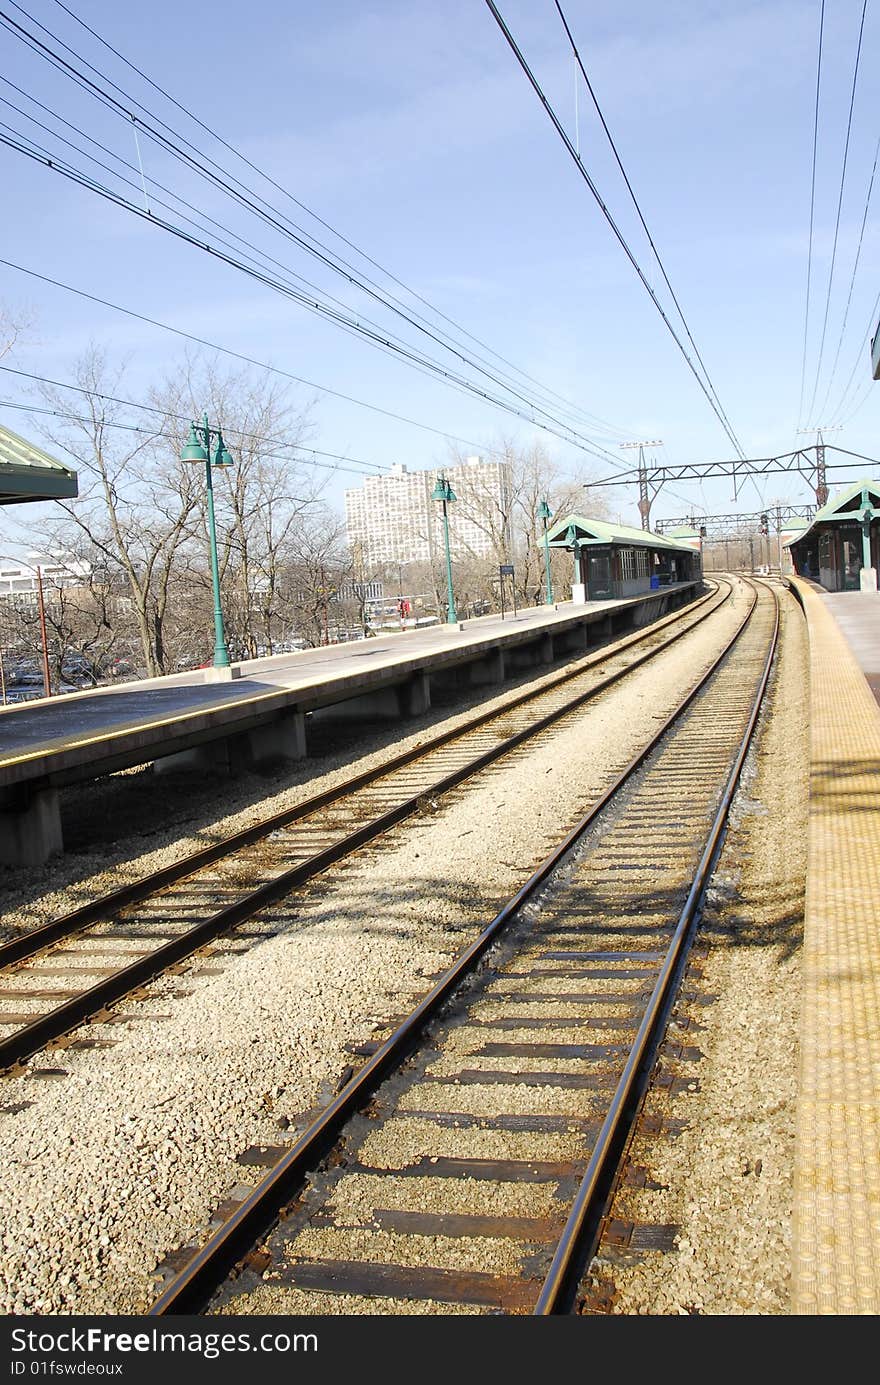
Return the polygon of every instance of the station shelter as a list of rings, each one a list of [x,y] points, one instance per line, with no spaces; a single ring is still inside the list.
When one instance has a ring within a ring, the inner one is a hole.
[[[880,565],[880,480],[858,480],[836,493],[801,531],[783,536],[783,547],[789,552],[792,572],[817,582],[829,592],[852,591],[877,591]]]
[[[78,493],[77,473],[35,445],[0,425],[0,505],[7,505],[76,497]]]
[[[551,547],[568,549],[572,554],[572,601],[576,603],[596,600],[629,598],[658,587],[698,580],[702,577],[701,553],[691,542],[571,513],[548,530],[547,539]]]

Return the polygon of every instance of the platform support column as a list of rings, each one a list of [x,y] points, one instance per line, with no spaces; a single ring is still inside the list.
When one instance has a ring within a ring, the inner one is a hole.
[[[303,712],[293,712],[265,725],[253,728],[246,736],[248,757],[255,763],[277,759],[296,760],[304,758],[307,753],[305,718]]]
[[[410,717],[417,716],[425,713],[431,708],[430,676],[426,671],[421,671],[399,686],[400,715]]]
[[[487,654],[484,658],[476,660],[468,666],[470,685],[476,686],[503,682],[506,675],[504,650],[500,647]]]
[[[173,773],[190,770],[205,772],[229,773],[231,765],[230,752],[230,737],[223,737],[194,745],[185,749],[157,758],[153,763],[153,774]]]
[[[63,851],[63,840],[58,789],[44,788],[7,803],[0,808],[0,863],[15,866],[40,866],[53,855]]]

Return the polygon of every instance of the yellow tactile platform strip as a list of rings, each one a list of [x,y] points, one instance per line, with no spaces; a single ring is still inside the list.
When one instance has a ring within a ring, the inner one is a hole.
[[[829,1316],[880,1313],[880,709],[833,616],[806,583],[796,582],[808,622],[810,645],[810,790],[799,1085],[794,1187],[791,1313]]]

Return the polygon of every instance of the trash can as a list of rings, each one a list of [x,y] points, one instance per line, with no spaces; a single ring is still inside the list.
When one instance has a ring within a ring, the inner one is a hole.
[[[655,574],[650,576],[650,587],[652,590],[659,589],[660,582],[659,575]]]

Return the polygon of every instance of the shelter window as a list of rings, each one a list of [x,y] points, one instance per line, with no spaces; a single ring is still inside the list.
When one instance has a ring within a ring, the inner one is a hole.
[[[844,555],[845,575],[847,579],[856,579],[862,567],[862,558],[860,544],[847,537],[844,541]]]
[[[644,577],[649,575],[649,554],[647,549],[640,548],[635,551],[636,565],[636,574],[640,577]]]
[[[624,548],[620,550],[620,572],[622,580],[632,580],[635,575],[635,558],[634,551],[630,548]]]

